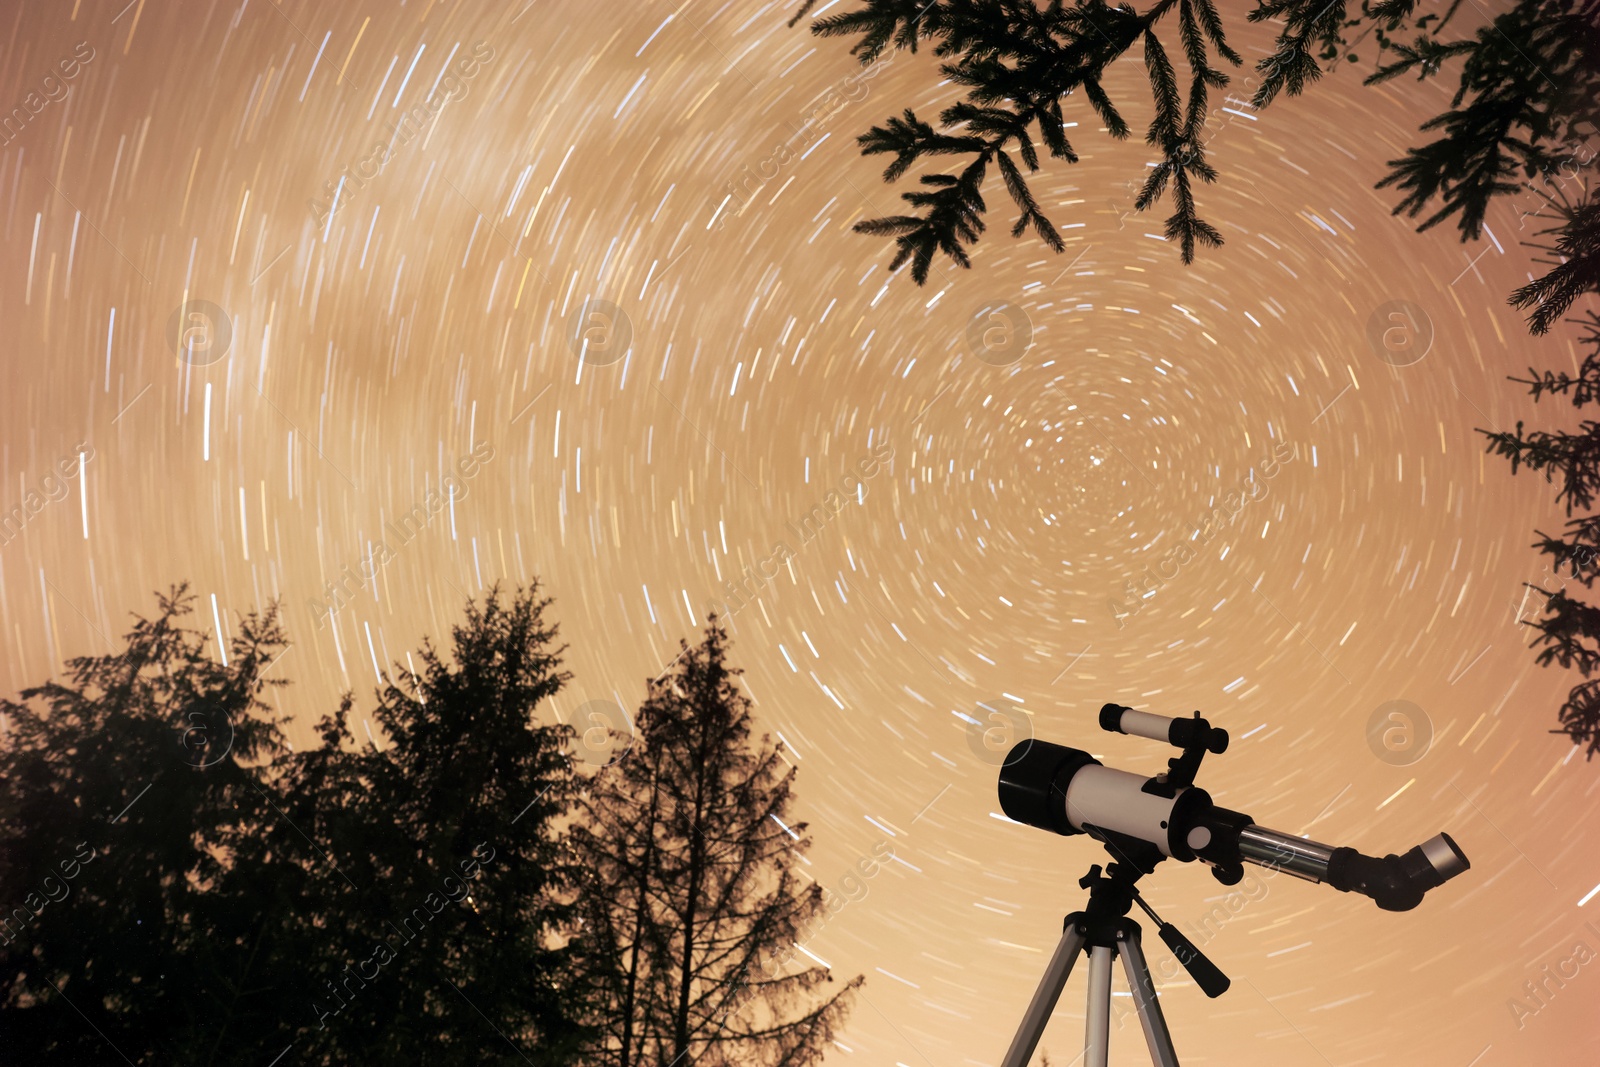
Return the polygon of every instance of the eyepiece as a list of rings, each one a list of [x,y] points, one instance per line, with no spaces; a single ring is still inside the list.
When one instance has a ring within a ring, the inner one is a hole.
[[[1337,849],[1329,865],[1328,883],[1341,890],[1358,892],[1371,897],[1383,910],[1404,911],[1416,907],[1427,892],[1468,869],[1470,864],[1463,852],[1447,834],[1442,833],[1400,856],[1390,854],[1380,859],[1366,856],[1348,848]]]
[[[1470,863],[1462,851],[1448,834],[1441,833],[1411,850],[1402,858],[1402,862],[1407,868],[1412,880],[1426,888],[1433,888],[1469,869]]]

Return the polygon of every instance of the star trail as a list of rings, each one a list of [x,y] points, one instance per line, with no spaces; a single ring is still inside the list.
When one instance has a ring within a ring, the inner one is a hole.
[[[971,271],[938,259],[925,287],[886,269],[887,243],[849,230],[898,203],[854,138],[907,106],[931,113],[958,97],[927,54],[892,53],[863,70],[840,41],[785,27],[794,4],[708,0],[679,4],[75,0],[6,10],[0,107],[15,107],[0,146],[0,222],[5,238],[0,676],[10,693],[60,674],[68,657],[106,652],[155,590],[192,581],[196,616],[225,646],[243,614],[280,600],[292,645],[274,669],[294,685],[272,692],[298,748],[346,690],[370,707],[372,690],[494,582],[544,581],[575,678],[545,716],[571,722],[587,701],[630,709],[716,610],[763,729],[784,740],[814,844],[802,871],[832,889],[863,858],[890,854],[802,951],[866,985],[827,1063],[997,1065],[1100,847],[1014,824],[1000,815],[994,783],[1006,747],[1035,735],[1153,775],[1173,752],[1095,725],[1107,700],[1177,717],[1199,710],[1234,738],[1198,780],[1216,800],[1292,833],[1382,856],[1449,829],[1474,866],[1408,914],[1267,871],[1230,891],[1197,864],[1166,863],[1141,887],[1236,983],[1212,1002],[1147,938],[1162,1006],[1185,1063],[1591,1063],[1599,1051],[1593,966],[1542,988],[1542,969],[1599,946],[1596,851],[1572,831],[1600,812],[1596,778],[1553,725],[1571,678],[1537,666],[1518,621],[1537,609],[1522,583],[1555,582],[1528,545],[1565,519],[1549,485],[1485,455],[1480,431],[1569,418],[1505,377],[1574,360],[1566,334],[1532,340],[1503,297],[1537,268],[1513,205],[1491,209],[1484,241],[1414,230],[1374,184],[1450,96],[1438,82],[1361,86],[1362,65],[1339,66],[1305,95],[1252,109],[1248,71],[1216,95],[1205,144],[1221,178],[1196,194],[1227,242],[1183,266],[1156,213],[1132,210],[1151,149],[1106,138],[1092,109],[1067,100],[1081,162],[1049,161],[1032,186],[1067,242],[1061,255],[1001,228],[1012,220],[998,180]],[[1081,1050],[1082,977],[1070,983],[1041,1046],[1061,1066]],[[1148,1062],[1119,971],[1111,1062]],[[1228,31],[1252,64],[1272,36],[1239,14]],[[1137,57],[1109,70],[1120,99],[1145,100]]]

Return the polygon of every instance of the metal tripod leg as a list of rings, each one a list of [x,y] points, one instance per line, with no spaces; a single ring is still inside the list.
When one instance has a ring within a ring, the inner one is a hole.
[[[1109,1022],[1113,948],[1096,944],[1090,951],[1089,986],[1085,1022],[1085,1049],[1083,1061],[1086,1067],[1107,1067],[1109,1048]]]
[[[1172,1041],[1161,1010],[1142,949],[1140,929],[1136,923],[1128,922],[1125,929],[1119,930],[1118,945],[1128,982],[1140,1019],[1152,1061],[1158,1067],[1179,1067]]]
[[[1076,915],[1066,921],[1064,932],[1048,964],[1011,1045],[1002,1062],[1002,1067],[1026,1067],[1035,1049],[1084,943],[1084,937],[1077,927]]]
[[[1099,945],[1089,946],[1089,982],[1085,1029],[1084,1067],[1108,1067],[1112,961],[1120,954],[1154,1067],[1180,1067],[1168,1031],[1142,949],[1140,927],[1130,920],[1122,920],[1116,931],[1116,946]],[[1084,913],[1075,913],[1066,920],[1064,932],[1052,956],[1022,1022],[1002,1062],[1002,1067],[1027,1067],[1080,952],[1084,950],[1087,938],[1078,925]]]

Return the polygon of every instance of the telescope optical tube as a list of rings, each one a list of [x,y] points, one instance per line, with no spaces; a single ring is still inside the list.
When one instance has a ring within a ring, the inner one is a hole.
[[[1206,791],[1191,787],[1176,790],[1170,798],[1148,789],[1148,777],[1106,767],[1086,752],[1036,740],[1020,743],[1008,757],[1000,773],[999,797],[1003,813],[1013,820],[1064,835],[1112,831],[1156,845],[1163,855],[1185,861],[1196,859],[1196,850],[1189,845],[1189,831],[1213,805]]]
[[[1003,813],[1014,821],[1063,835],[1087,833],[1101,841],[1117,834],[1153,845],[1162,855],[1182,861],[1205,860],[1223,884],[1236,884],[1244,862],[1284,871],[1302,879],[1369,896],[1384,910],[1403,911],[1416,907],[1426,892],[1470,868],[1469,860],[1448,834],[1442,833],[1399,856],[1369,857],[1350,847],[1335,847],[1257,825],[1250,816],[1215,805],[1205,790],[1191,786],[1171,790],[1151,778],[1106,767],[1086,752],[1039,740],[1027,740],[1012,749],[999,773],[999,799]],[[1118,724],[1126,728],[1155,730],[1160,725],[1129,717],[1124,709]]]

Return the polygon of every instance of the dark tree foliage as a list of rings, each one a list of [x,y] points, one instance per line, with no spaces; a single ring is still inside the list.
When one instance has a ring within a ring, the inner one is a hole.
[[[1160,0],[1143,13],[1090,0],[1041,6],[1028,0],[869,0],[863,9],[817,19],[811,29],[822,36],[860,35],[853,52],[866,64],[891,45],[915,51],[919,42],[932,39],[944,75],[966,89],[966,98],[941,112],[938,131],[910,110],[858,138],[864,154],[893,154],[883,177],[892,183],[925,156],[968,156],[955,174],[922,174],[923,189],[901,195],[919,213],[862,221],[856,231],[895,238],[897,247],[890,270],[910,261],[914,281],[924,283],[937,251],[964,267],[971,266],[966,248],[984,231],[982,185],[992,162],[1018,209],[1013,237],[1030,228],[1055,252],[1065,244],[1036,201],[1024,176],[1041,168],[1033,131],[1052,157],[1073,163],[1078,157],[1064,131],[1063,101],[1078,90],[1115,139],[1127,138],[1131,127],[1102,84],[1106,68],[1136,45],[1141,46],[1152,89],[1153,114],[1145,139],[1162,157],[1146,179],[1136,202],[1141,211],[1157,202],[1171,185],[1174,211],[1167,221],[1167,237],[1179,242],[1185,262],[1192,261],[1196,242],[1219,246],[1222,236],[1198,216],[1191,183],[1215,181],[1200,135],[1207,113],[1208,90],[1226,85],[1229,79],[1211,64],[1213,55],[1237,66],[1242,60],[1228,45],[1213,0]],[[1179,44],[1188,68],[1187,100],[1174,65],[1155,28],[1170,15],[1177,24]],[[796,20],[815,3],[807,0]]]
[[[181,586],[161,598],[155,619],[137,618],[121,652],[69,660],[65,679],[24,690],[20,701],[0,700],[7,735],[0,749],[0,1013],[0,1063],[132,1063],[251,1064],[282,1032],[275,1001],[296,974],[299,917],[260,891],[286,870],[258,847],[255,832],[269,816],[274,787],[265,761],[281,746],[280,719],[261,699],[267,687],[284,684],[265,675],[285,644],[275,610],[243,619],[224,665],[206,650],[207,635],[178,625],[194,601]]]
[[[1488,205],[1497,197],[1518,192],[1526,179],[1558,167],[1593,129],[1594,91],[1600,83],[1600,29],[1595,23],[1598,5],[1567,0],[1523,0],[1513,11],[1500,15],[1473,37],[1442,44],[1435,34],[1421,34],[1412,46],[1398,46],[1398,59],[1382,66],[1366,81],[1376,84],[1414,71],[1420,80],[1438,74],[1448,58],[1464,57],[1450,109],[1422,124],[1423,132],[1441,131],[1440,137],[1390,162],[1391,172],[1378,187],[1393,186],[1406,194],[1395,209],[1415,218],[1438,199],[1439,205],[1418,227],[1424,231],[1456,214],[1463,239],[1479,237]]]
[[[1421,130],[1441,135],[1389,164],[1391,171],[1377,186],[1392,186],[1404,194],[1394,211],[1415,218],[1427,211],[1418,228],[1424,231],[1454,216],[1463,241],[1480,237],[1488,208],[1496,198],[1533,190],[1536,210],[1522,214],[1554,221],[1551,250],[1557,257],[1549,272],[1512,293],[1511,304],[1527,312],[1532,333],[1543,334],[1568,311],[1579,295],[1600,285],[1600,209],[1589,199],[1588,180],[1578,175],[1595,157],[1596,120],[1600,117],[1600,0],[1523,0],[1469,37],[1443,43],[1437,36],[1443,25],[1418,18],[1419,31],[1412,45],[1395,45],[1396,60],[1382,65],[1366,80],[1370,85],[1414,72],[1420,80],[1440,74],[1447,59],[1464,58],[1449,109],[1424,123]],[[1412,3],[1390,2],[1398,21],[1409,15]]]
[[[1513,292],[1512,303],[1521,310],[1532,309],[1529,317],[1530,329],[1535,334],[1545,333],[1553,322],[1568,311],[1582,294],[1600,292],[1600,205],[1585,184],[1577,199],[1570,199],[1559,186],[1553,193],[1541,189],[1536,191],[1544,202],[1535,215],[1555,223],[1540,233],[1548,239],[1548,244],[1532,244],[1553,257],[1550,271]]]
[[[570,728],[537,722],[535,708],[557,694],[571,675],[560,669],[560,649],[536,584],[505,599],[495,588],[453,628],[449,662],[428,641],[420,651],[418,675],[396,664],[372,715],[380,739],[374,743],[349,728],[350,701],[319,725],[323,745],[296,761],[285,791],[291,798],[272,833],[285,844],[302,835],[323,851],[306,904],[319,916],[320,943],[309,951],[300,1001],[291,1005],[311,1026],[295,1055],[300,1063],[406,1062],[425,1066],[571,1062],[581,1037],[572,976],[578,949],[572,943],[575,871],[561,826],[576,791],[571,762],[562,753]]]
[[[1521,466],[1544,473],[1547,482],[1558,484],[1557,501],[1564,503],[1569,520],[1560,537],[1538,532],[1534,547],[1550,558],[1550,574],[1561,581],[1556,589],[1530,584],[1526,587],[1544,598],[1542,618],[1523,621],[1537,632],[1538,663],[1577,669],[1586,680],[1572,688],[1560,712],[1561,729],[1592,758],[1600,749],[1600,679],[1592,679],[1600,670],[1600,609],[1569,594],[1568,582],[1578,582],[1589,591],[1600,574],[1600,516],[1592,513],[1570,518],[1575,511],[1590,512],[1600,488],[1600,422],[1586,418],[1576,431],[1526,431],[1519,420],[1515,432],[1487,432],[1490,451],[1509,459],[1514,473]],[[1577,409],[1600,400],[1600,316],[1589,315],[1581,340],[1589,349],[1577,374],[1529,370],[1529,379],[1513,379],[1527,385],[1536,400],[1546,395],[1568,398]]]
[[[208,653],[206,635],[178,625],[193,601],[181,588],[162,598],[156,619],[137,619],[120,653],[70,660],[66,680],[29,689],[0,705],[6,728],[0,755],[0,1043],[0,1064],[105,1063],[223,1065],[393,1063],[570,1065],[584,1037],[573,974],[581,948],[570,941],[576,881],[566,833],[576,783],[562,747],[570,731],[534,721],[534,708],[564,684],[555,635],[535,586],[506,599],[493,591],[453,630],[452,663],[425,644],[418,676],[398,667],[373,711],[377,745],[350,730],[351,697],[319,724],[321,744],[301,754],[286,750],[277,713],[263,701],[270,667],[287,648],[274,610],[244,618],[223,664]]]
[[[930,41],[944,77],[965,88],[966,98],[941,112],[937,128],[908,109],[857,138],[864,154],[892,154],[884,179],[893,183],[920,161],[942,164],[941,156],[961,156],[953,171],[921,174],[921,189],[901,194],[916,213],[861,221],[856,231],[895,239],[891,271],[910,261],[914,281],[923,285],[937,251],[964,268],[984,226],[983,184],[992,162],[1019,211],[1013,237],[1031,228],[1055,252],[1065,246],[1028,187],[1026,175],[1040,169],[1034,131],[1052,156],[1072,164],[1078,157],[1063,131],[1063,105],[1077,92],[1114,139],[1126,139],[1131,127],[1102,85],[1107,67],[1138,46],[1151,88],[1151,119],[1144,139],[1158,154],[1134,202],[1138,211],[1150,208],[1171,188],[1173,209],[1164,229],[1189,264],[1198,244],[1221,245],[1221,235],[1197,213],[1193,183],[1216,181],[1203,138],[1210,90],[1230,84],[1212,57],[1239,66],[1214,0],[1157,0],[1144,9],[1094,0],[865,0],[864,7],[814,20],[813,34],[858,37],[852,52],[868,64],[890,47],[913,50]],[[1418,218],[1423,231],[1455,215],[1463,240],[1478,238],[1489,203],[1582,158],[1584,141],[1593,137],[1600,90],[1600,0],[1523,0],[1469,36],[1453,37],[1448,29],[1462,2],[1418,15],[1416,0],[1364,0],[1356,11],[1346,0],[1258,0],[1247,18],[1278,25],[1275,51],[1255,65],[1261,80],[1252,103],[1262,109],[1282,94],[1298,96],[1335,61],[1356,59],[1355,44],[1372,34],[1378,57],[1368,85],[1410,74],[1427,79],[1459,58],[1458,86],[1448,109],[1421,127],[1440,135],[1392,162],[1380,185],[1403,193],[1394,211]],[[1600,230],[1593,213],[1578,213],[1557,242],[1572,265],[1523,288],[1513,298],[1539,334],[1562,315],[1595,272]],[[791,25],[816,4],[805,0]],[[1168,55],[1175,43],[1182,65]]]
[[[593,970],[601,1032],[585,1062],[617,1067],[675,1064],[795,1067],[816,1063],[843,1019],[859,977],[829,995],[823,988],[833,977],[822,967],[793,964],[796,943],[825,908],[819,884],[802,885],[792,869],[794,854],[809,847],[805,824],[790,822],[794,770],[767,737],[752,745],[749,703],[735,685],[736,670],[725,665],[726,632],[713,615],[700,645],[684,648],[668,675],[648,683],[648,695],[637,716],[637,736],[624,758],[599,771],[591,785],[577,842],[592,878],[584,900],[585,926],[607,966]]]

